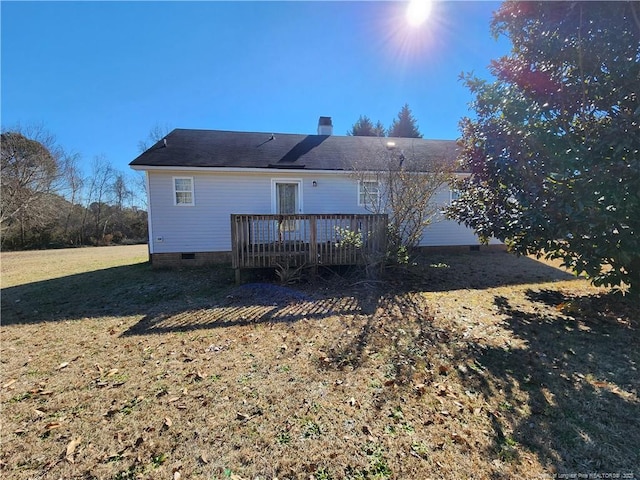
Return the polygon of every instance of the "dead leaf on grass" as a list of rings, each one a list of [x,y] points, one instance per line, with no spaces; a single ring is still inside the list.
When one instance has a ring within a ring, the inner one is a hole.
[[[69,362],[63,362],[55,369],[60,370],[61,370],[69,366]]]
[[[49,422],[51,423],[47,423],[44,428],[45,428],[46,431],[50,431],[61,427],[62,426],[61,423],[57,422]]]
[[[119,369],[115,368],[112,369],[107,372],[106,377],[110,377],[118,373],[119,371]]]
[[[452,402],[458,407],[459,411],[459,412],[463,412],[465,408],[463,404],[457,401]]]
[[[29,393],[36,395],[36,394],[39,395],[43,396],[52,395],[54,392],[51,390],[45,390],[44,387],[40,386],[39,388],[30,390]]]
[[[460,444],[467,446],[469,446],[469,443],[466,438],[461,435],[457,433],[453,433],[451,436],[452,439],[455,443]]]
[[[166,417],[163,424],[163,427],[167,428],[167,429],[171,427],[172,425],[172,420],[168,417]]]
[[[201,381],[205,379],[206,375],[199,371],[194,372],[196,373],[192,372],[188,373],[185,378],[189,379],[193,379],[193,381]]]
[[[12,379],[4,384],[2,388],[7,388],[11,386],[12,385],[17,382],[17,379]]]
[[[76,448],[80,445],[82,441],[81,437],[77,437],[79,438],[74,439],[67,445],[66,450],[66,460],[71,463],[74,463],[75,460],[74,460],[73,456]]]

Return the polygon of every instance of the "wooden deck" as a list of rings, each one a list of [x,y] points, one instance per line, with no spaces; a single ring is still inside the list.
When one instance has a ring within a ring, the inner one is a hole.
[[[232,265],[236,272],[236,280],[239,280],[240,270],[250,268],[287,267],[307,266],[316,268],[321,265],[349,265],[362,264],[367,256],[384,253],[386,246],[387,215],[369,214],[311,214],[285,215],[231,214]]]

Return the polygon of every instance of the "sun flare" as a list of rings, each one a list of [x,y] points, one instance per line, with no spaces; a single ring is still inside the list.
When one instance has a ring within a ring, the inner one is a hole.
[[[432,4],[432,0],[411,0],[407,6],[406,15],[407,22],[413,27],[417,27],[423,24],[428,19],[431,12]]]

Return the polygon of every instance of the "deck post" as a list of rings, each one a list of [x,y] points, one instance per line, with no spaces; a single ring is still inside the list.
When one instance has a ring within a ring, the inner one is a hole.
[[[239,258],[240,254],[239,250],[241,247],[238,237],[237,232],[238,225],[240,222],[236,215],[232,214],[230,218],[231,226],[230,224],[231,236],[232,260],[232,267],[235,271],[235,280],[236,284],[240,284],[240,263]]]
[[[311,270],[314,277],[317,275],[318,263],[318,253],[317,230],[317,224],[316,219],[318,218],[314,215],[309,215],[309,261],[311,265]]]

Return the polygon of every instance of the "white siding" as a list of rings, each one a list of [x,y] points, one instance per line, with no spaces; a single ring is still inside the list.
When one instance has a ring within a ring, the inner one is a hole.
[[[478,245],[479,241],[472,230],[454,221],[448,220],[441,214],[438,214],[433,220],[431,224],[425,229],[420,245],[423,246],[451,246]],[[438,191],[434,200],[439,207],[444,208],[450,203],[450,192],[449,188],[445,186]],[[499,244],[500,242],[494,239],[490,239],[490,244]]]
[[[370,213],[358,205],[357,181],[347,176],[332,173],[288,172],[277,171],[259,172],[208,172],[148,171],[148,185],[151,208],[150,229],[151,233],[150,243],[151,253],[230,251],[230,214],[272,214],[272,179],[302,179],[303,213]],[[451,221],[441,220],[433,223],[425,232],[422,245],[471,245],[479,243],[472,231]],[[194,177],[194,206],[174,205],[173,179],[176,175]],[[449,202],[449,189],[443,189],[436,201],[443,204]],[[313,181],[318,184],[314,188]]]

